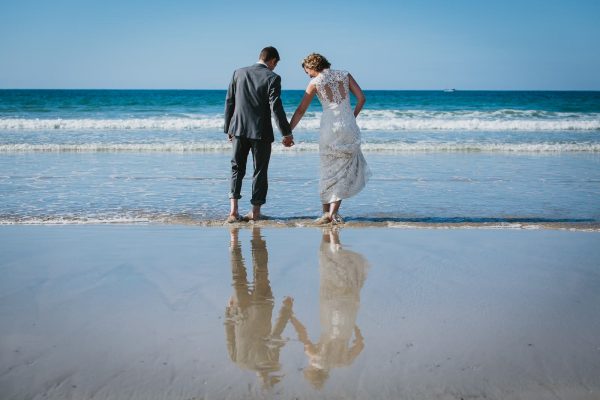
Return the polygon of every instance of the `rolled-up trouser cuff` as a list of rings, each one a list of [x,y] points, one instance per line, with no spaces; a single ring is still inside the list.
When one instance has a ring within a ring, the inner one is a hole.
[[[240,195],[236,195],[232,193],[229,194],[229,199],[238,199],[238,200],[242,198],[242,196]]]
[[[266,202],[266,200],[251,200],[251,204],[255,206],[261,206],[265,204]]]

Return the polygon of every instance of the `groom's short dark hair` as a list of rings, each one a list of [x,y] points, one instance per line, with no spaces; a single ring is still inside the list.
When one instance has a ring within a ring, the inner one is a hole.
[[[262,49],[261,54],[260,52],[259,59],[262,61],[267,62],[275,58],[278,63],[280,59],[279,54],[276,48],[271,46]]]

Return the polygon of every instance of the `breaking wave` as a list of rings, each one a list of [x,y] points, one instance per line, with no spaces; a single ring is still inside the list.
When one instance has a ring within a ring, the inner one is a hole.
[[[600,143],[560,143],[556,142],[526,143],[446,142],[417,142],[413,143],[399,142],[389,142],[387,143],[363,143],[362,148],[363,152],[384,153],[427,152],[497,152],[540,153],[581,152],[595,153],[600,152]],[[0,144],[0,153],[45,152],[78,152],[85,153],[108,152],[172,152],[176,153],[197,152],[227,152],[231,150],[231,144],[226,141],[216,141],[212,142],[120,143],[51,144]],[[273,146],[273,151],[277,153],[296,152],[318,152],[318,143],[305,143],[301,142],[288,149],[277,143]]]
[[[357,121],[361,129],[386,131],[390,130],[411,131],[433,130],[464,131],[566,131],[579,130],[583,131],[600,130],[600,113],[575,113],[505,109],[493,111],[436,111],[414,110],[363,110]],[[74,119],[50,118],[45,119],[35,118],[0,118],[0,130],[71,130],[78,131],[111,130],[148,130],[171,131],[202,130],[221,130],[223,126],[223,115],[195,115],[184,117],[161,117],[105,119],[83,118]],[[308,112],[298,127],[304,130],[318,130],[321,112]]]

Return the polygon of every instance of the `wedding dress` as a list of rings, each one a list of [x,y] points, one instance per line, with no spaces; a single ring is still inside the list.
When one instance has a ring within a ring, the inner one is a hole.
[[[323,107],[323,112],[320,124],[320,139],[319,143],[320,161],[320,196],[323,204],[345,199],[355,195],[363,189],[371,174],[368,166],[360,148],[361,141],[359,128],[351,108],[349,93],[349,75],[347,71],[326,69],[310,81],[317,87],[317,95]]]

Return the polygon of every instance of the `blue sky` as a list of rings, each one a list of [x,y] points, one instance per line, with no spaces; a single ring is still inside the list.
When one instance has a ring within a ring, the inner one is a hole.
[[[262,46],[273,45],[279,49],[282,60],[276,71],[282,76],[284,89],[303,89],[308,81],[298,64],[306,54],[316,51],[328,56],[334,68],[349,69],[364,89],[513,89],[600,90],[600,0],[544,1],[523,0],[485,1],[383,1],[379,0],[351,1],[231,1],[95,0],[63,1],[0,0],[0,88],[152,88],[225,89],[234,68],[254,63]]]

